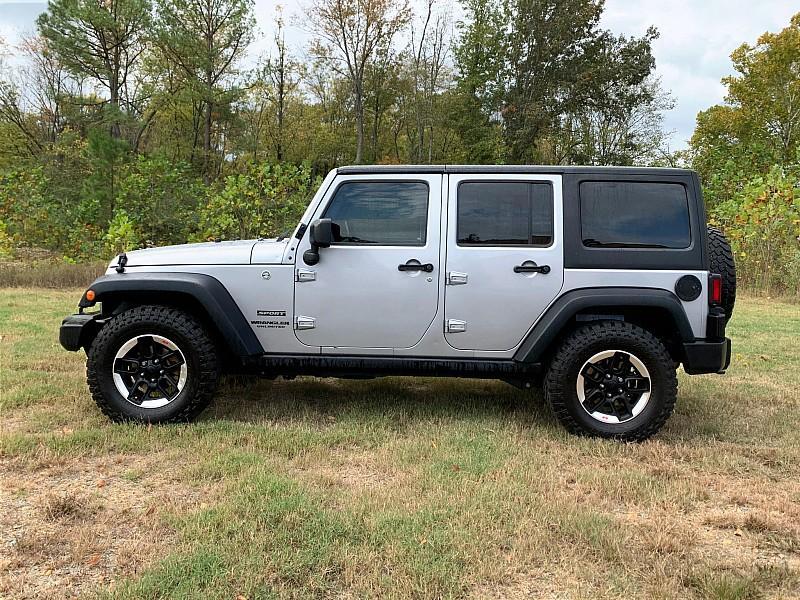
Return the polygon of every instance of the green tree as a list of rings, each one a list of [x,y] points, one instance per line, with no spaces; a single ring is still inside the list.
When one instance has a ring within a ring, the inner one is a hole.
[[[119,181],[129,157],[127,143],[114,137],[103,130],[96,129],[89,132],[87,152],[92,169],[90,174],[83,181],[81,203],[87,221],[99,224],[104,227],[113,217],[115,213]]]
[[[461,34],[455,49],[459,88],[464,98],[458,116],[469,159],[507,161],[515,163],[554,163],[590,159],[595,162],[617,161],[630,162],[632,156],[643,152],[631,145],[642,141],[642,136],[627,135],[635,128],[644,107],[660,110],[652,84],[647,82],[655,67],[650,45],[658,34],[652,27],[641,37],[618,37],[598,27],[604,6],[603,0],[506,0],[499,4],[490,0],[464,0],[468,19],[461,27]],[[596,144],[576,141],[613,125],[618,140]],[[498,153],[498,133],[503,139]]]
[[[215,151],[213,138],[215,117],[218,121],[239,93],[231,80],[236,74],[237,64],[244,54],[252,38],[254,23],[251,0],[157,0],[158,26],[158,44],[168,60],[176,65],[183,75],[189,90],[195,95],[202,105],[203,157],[203,170],[207,183],[212,179],[212,155]]]
[[[46,39],[61,64],[79,77],[92,79],[108,92],[109,118],[112,135],[116,138],[120,137],[120,110],[128,100],[126,93],[130,79],[144,52],[151,21],[151,5],[149,0],[49,0],[47,10],[38,17],[37,24],[41,36]]]
[[[800,293],[800,201],[800,163],[790,167],[773,166],[766,174],[753,176],[729,198],[712,207],[710,215],[712,222],[724,229],[734,249],[737,263],[737,276],[746,287],[768,292],[785,291],[796,294]]]
[[[558,117],[571,110],[586,97],[583,75],[592,69],[598,24],[603,8],[603,2],[596,0],[508,0],[503,21],[510,24],[506,51],[507,61],[505,75],[507,82],[503,103],[504,136],[511,162],[544,162],[541,157],[549,153],[538,144],[556,129]]]
[[[657,33],[653,29],[641,38],[617,37],[606,32],[598,39],[589,71],[582,79],[591,82],[575,95],[579,98],[559,120],[556,136],[549,139],[549,146],[552,150],[549,159],[555,163],[609,165],[649,164],[663,158],[667,142],[667,135],[663,127],[663,112],[673,107],[672,98],[662,90],[658,79],[648,76],[654,66],[650,46]]]
[[[440,129],[437,111],[439,98],[449,82],[450,73],[446,66],[447,61],[449,20],[445,14],[434,12],[435,0],[427,0],[426,9],[420,24],[411,27],[411,41],[407,51],[406,72],[412,84],[410,98],[410,119],[414,126],[411,136],[411,159],[416,163],[433,162],[434,156],[434,144]]]
[[[765,175],[773,165],[789,165],[797,161],[800,144],[800,77],[798,73],[800,62],[800,12],[792,18],[789,26],[778,33],[764,33],[755,46],[744,44],[734,51],[731,57],[736,74],[721,80],[728,87],[725,102],[700,112],[697,117],[697,126],[691,141],[694,168],[700,173],[706,185],[706,196],[712,203],[721,202],[733,197],[755,173]]]
[[[311,197],[321,181],[312,177],[311,170],[307,165],[296,166],[288,164],[249,164],[242,173],[227,176],[219,187],[212,192],[205,207],[200,212],[202,238],[242,239],[277,235],[296,226]]]
[[[356,140],[355,163],[361,163],[364,155],[366,78],[370,67],[379,59],[381,52],[386,52],[394,36],[408,24],[411,15],[407,0],[319,0],[312,5],[307,14],[310,25],[319,38],[312,44],[311,51],[331,69],[351,85],[353,108],[356,127]]]
[[[207,191],[200,180],[186,162],[172,161],[162,156],[139,156],[127,169],[117,186],[115,218],[119,211],[124,211],[135,225],[138,236],[135,240],[136,245],[152,244],[157,245],[186,243],[198,228],[198,208],[203,205]]]
[[[503,87],[504,58],[506,51],[505,19],[502,7],[493,0],[464,0],[465,20],[458,23],[459,36],[453,51],[457,74],[457,88],[452,101],[454,105],[453,118],[454,127],[459,131],[463,152],[463,163],[491,163],[503,160],[500,121],[499,116],[502,103]]]
[[[288,148],[292,143],[295,132],[289,130],[289,125],[292,121],[292,112],[298,103],[300,79],[300,65],[293,57],[285,39],[285,26],[280,6],[274,21],[275,31],[273,39],[274,44],[268,57],[262,60],[255,71],[255,78],[249,86],[247,97],[239,111],[243,126],[244,148],[256,163],[260,161],[262,150],[267,149],[277,162],[285,162]]]

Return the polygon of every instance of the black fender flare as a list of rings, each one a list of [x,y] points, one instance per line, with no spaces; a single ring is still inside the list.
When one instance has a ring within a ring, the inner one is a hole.
[[[160,272],[134,273],[127,272],[119,274],[104,275],[95,280],[87,289],[94,291],[94,298],[91,302],[84,293],[79,304],[81,310],[104,300],[119,302],[141,302],[159,304],[159,296],[166,298],[190,299],[205,311],[210,321],[232,352],[241,357],[249,357],[263,354],[263,347],[236,303],[224,285],[214,277],[205,274],[174,272]]]
[[[617,309],[651,307],[665,310],[670,314],[679,336],[683,342],[693,342],[695,337],[682,304],[675,294],[667,290],[650,288],[614,287],[605,288],[584,288],[571,290],[565,293],[552,303],[526,336],[514,356],[514,360],[522,362],[537,362],[556,339],[559,334],[579,312],[591,309]]]

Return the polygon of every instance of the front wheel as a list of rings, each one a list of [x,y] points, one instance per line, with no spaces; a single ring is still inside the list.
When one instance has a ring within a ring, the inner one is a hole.
[[[673,411],[677,393],[677,380],[674,362],[660,340],[646,330],[626,322],[614,321],[598,321],[574,331],[561,345],[552,359],[544,381],[545,395],[559,421],[572,433],[631,441],[641,441],[653,435],[662,427]]]
[[[139,306],[117,315],[100,330],[89,351],[87,365],[87,379],[92,396],[102,412],[115,421],[134,421],[152,423],[189,421],[209,405],[213,397],[219,375],[218,358],[214,345],[204,328],[193,316],[173,308],[161,306]]]

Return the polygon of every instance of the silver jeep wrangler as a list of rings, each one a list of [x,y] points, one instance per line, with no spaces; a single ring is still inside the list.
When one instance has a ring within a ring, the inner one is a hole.
[[[643,440],[659,430],[673,411],[677,392],[676,367],[690,374],[725,372],[732,352],[724,331],[735,300],[735,270],[730,247],[719,231],[708,227],[697,174],[681,169],[446,165],[442,166],[344,166],[329,173],[290,237],[194,244],[134,251],[118,256],[81,297],[78,313],[63,320],[60,342],[68,350],[86,349],[88,386],[100,409],[112,419],[158,423],[191,420],[211,402],[221,372],[276,376],[366,377],[400,375],[496,378],[525,388],[540,384],[556,416],[570,432],[627,440]],[[83,312],[99,303],[99,312]]]

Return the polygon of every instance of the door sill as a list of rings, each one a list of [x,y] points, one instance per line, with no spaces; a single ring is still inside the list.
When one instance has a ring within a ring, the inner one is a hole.
[[[500,378],[511,376],[534,375],[541,372],[541,363],[525,363],[509,359],[484,359],[480,358],[460,359],[451,359],[420,357],[379,356],[361,355],[312,355],[264,354],[259,365],[262,374],[269,376],[276,375],[308,375],[325,377],[358,376],[362,375],[381,376],[416,376],[437,377]]]

